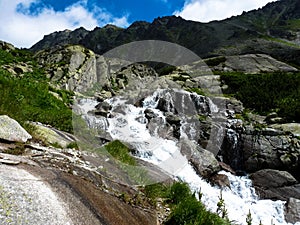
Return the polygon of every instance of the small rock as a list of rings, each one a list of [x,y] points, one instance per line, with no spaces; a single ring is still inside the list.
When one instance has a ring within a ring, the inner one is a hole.
[[[154,111],[148,108],[144,111],[145,117],[149,120],[150,120],[158,116],[154,113]]]
[[[227,176],[223,174],[217,174],[213,176],[210,179],[211,182],[216,185],[222,188],[229,187],[230,189],[230,182],[228,176]]]
[[[219,164],[222,170],[229,172],[234,175],[237,174],[235,172],[230,166],[223,162],[219,162]]]

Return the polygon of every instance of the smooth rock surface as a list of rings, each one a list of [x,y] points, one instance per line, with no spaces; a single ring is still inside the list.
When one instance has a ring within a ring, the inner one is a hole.
[[[69,144],[76,141],[75,137],[72,135],[68,133],[61,131],[58,130],[52,127],[48,126],[38,123],[31,123],[34,127],[35,129],[33,133],[34,136],[43,141],[47,144],[53,145],[58,145],[64,148]]]
[[[32,138],[32,136],[16,121],[5,115],[1,115],[3,116],[0,116],[0,139],[11,142],[19,142],[24,143],[28,140]]]

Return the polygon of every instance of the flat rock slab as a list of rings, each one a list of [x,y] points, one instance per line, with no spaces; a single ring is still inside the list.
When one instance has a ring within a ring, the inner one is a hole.
[[[0,139],[11,142],[19,142],[24,143],[28,140],[32,138],[32,136],[16,121],[5,115],[1,115],[3,116],[0,116]]]
[[[2,210],[0,212],[0,220],[2,225],[12,224],[12,220],[18,224],[41,224],[48,225],[61,224],[70,225],[74,223],[72,221],[68,216],[63,204],[61,202],[50,188],[38,178],[24,170],[6,165],[0,164],[0,201]]]

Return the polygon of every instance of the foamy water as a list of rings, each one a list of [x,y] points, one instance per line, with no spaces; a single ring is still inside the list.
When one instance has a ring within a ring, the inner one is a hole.
[[[125,102],[127,101],[117,98],[107,100],[113,107],[112,111],[118,107],[122,107],[122,113],[114,113],[112,118],[97,118],[91,115],[87,116],[87,112],[93,110],[98,103],[93,100],[89,100],[85,99],[80,101],[79,106],[86,119],[93,123],[104,124],[101,129],[105,129],[113,138],[129,143],[138,151],[137,157],[158,166],[159,167],[176,178],[188,183],[190,187],[193,191],[199,191],[203,194],[201,200],[210,211],[216,212],[220,194],[220,188],[212,186],[200,177],[197,174],[186,158],[181,153],[176,141],[164,139],[154,134],[151,135],[147,127],[147,120],[144,115],[145,108],[151,108],[154,113],[165,123],[165,118],[162,112],[156,109],[157,104],[157,97],[160,93],[158,91],[144,100],[143,107],[136,107]],[[230,181],[231,187],[222,191],[222,196],[225,202],[225,205],[228,212],[229,219],[234,221],[238,224],[246,224],[246,217],[250,210],[254,224],[259,224],[261,220],[263,225],[280,224],[287,225],[284,219],[284,201],[260,200],[256,194],[249,177],[238,177],[226,172],[222,171],[219,173],[227,175]],[[211,104],[213,110],[217,110],[215,105]],[[296,225],[300,225],[299,221]]]

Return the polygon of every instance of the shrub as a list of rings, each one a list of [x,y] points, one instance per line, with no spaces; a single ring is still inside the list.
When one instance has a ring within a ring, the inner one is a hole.
[[[284,117],[288,121],[293,121],[300,122],[300,73],[286,73],[280,72],[272,73],[250,74],[244,74],[236,72],[221,73],[221,80],[230,87],[223,92],[226,94],[233,94],[238,99],[242,101],[245,107],[252,109],[259,113],[266,114],[272,111],[277,111],[279,116]]]

